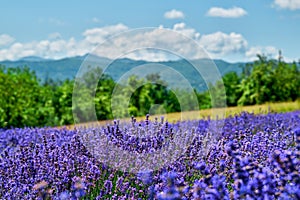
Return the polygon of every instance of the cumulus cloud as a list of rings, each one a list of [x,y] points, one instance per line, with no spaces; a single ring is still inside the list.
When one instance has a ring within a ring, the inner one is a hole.
[[[116,24],[118,25],[105,26],[105,27],[89,29],[84,32],[83,35],[85,38],[85,40],[92,44],[95,44],[103,42],[106,39],[110,36],[128,30],[128,27],[123,24]]]
[[[245,15],[247,15],[247,13],[244,9],[239,7],[235,7],[227,9],[219,7],[213,7],[209,9],[207,13],[207,16],[214,17],[231,18],[237,18],[241,17]]]
[[[28,45],[20,43],[19,44],[18,42],[13,44],[7,49],[0,50],[0,60],[14,60],[15,58],[19,58],[27,56],[30,56],[35,54],[35,50],[34,49],[29,47]]]
[[[0,49],[2,46],[6,46],[12,43],[12,41],[13,43],[15,39],[11,36],[6,34],[1,34],[0,37]]]
[[[102,46],[102,48],[97,49],[97,55],[107,55],[107,57],[114,58],[120,56],[125,56],[134,59],[139,59],[156,61],[161,60],[167,60],[174,57],[170,51],[169,53],[169,57],[163,52],[156,51],[156,57],[155,59],[154,53],[155,51],[150,51],[141,53],[138,49],[141,47],[158,47],[162,49],[170,50],[179,55],[191,59],[195,59],[209,57],[205,52],[206,51],[214,58],[221,58],[233,54],[239,54],[243,55],[248,48],[248,44],[245,38],[241,34],[235,33],[228,33],[219,32],[202,35],[194,29],[187,27],[185,23],[178,23],[173,26],[172,30],[186,36],[180,36],[171,32],[167,32],[161,28],[159,29],[147,30],[128,35],[117,37],[113,44],[111,43],[106,46]],[[203,51],[195,51],[195,43],[203,47]],[[135,52],[127,52],[135,50]]]
[[[88,53],[92,53],[103,57],[107,57],[113,59],[123,57],[139,60],[158,61],[164,61],[172,59],[177,59],[181,56],[190,59],[208,58],[208,51],[210,58],[225,58],[234,55],[246,56],[248,60],[252,60],[256,58],[256,54],[264,54],[268,56],[277,55],[278,50],[274,47],[270,46],[264,47],[259,46],[253,47],[249,47],[246,39],[241,34],[232,32],[231,33],[217,32],[206,34],[201,34],[196,30],[187,26],[185,23],[175,23],[172,28],[167,30],[160,26],[156,29],[139,29],[135,31],[125,32],[130,29],[123,24],[119,24],[89,29],[83,32],[83,39],[77,40],[72,37],[64,40],[59,33],[52,33],[45,40],[35,41],[25,43],[15,42],[13,37],[6,35],[0,35],[3,48],[0,48],[0,60],[16,60],[26,56],[38,56],[46,58],[59,59],[59,58],[83,55]],[[202,47],[202,50],[195,50],[195,45]],[[114,35],[113,40],[107,39]],[[96,48],[100,43],[100,47]]]
[[[178,23],[173,26],[172,31],[165,29],[161,26],[156,29],[142,29],[134,31],[129,34],[122,34],[114,38],[114,40],[107,43],[101,44],[101,48],[97,48],[96,53],[103,56],[111,58],[122,57],[127,57],[133,59],[140,60],[144,60],[159,61],[173,59],[176,57],[180,58],[174,54],[177,54],[189,58],[198,58],[207,57],[207,54],[203,55],[204,51],[200,52],[195,50],[193,45],[196,45],[199,39],[200,35],[195,29],[189,28],[183,23]]]
[[[274,5],[280,8],[285,9],[295,10],[300,9],[300,0],[274,0]]]
[[[252,60],[256,60],[258,54],[267,56],[273,58],[275,58],[278,54],[279,50],[275,47],[271,46],[256,46],[248,49],[245,54],[248,59]]]
[[[28,56],[40,56],[40,57],[56,59],[61,58],[68,56],[71,56],[78,55],[78,53],[76,50],[76,54],[72,53],[77,47],[77,44],[74,38],[70,38],[69,40],[65,40],[61,39],[50,41],[52,40],[47,40],[35,41],[27,43],[22,43],[16,42],[6,49],[4,49],[0,50],[0,60],[15,60]]]
[[[49,34],[48,38],[44,40],[38,41],[34,41],[26,43],[21,43],[17,42],[13,43],[14,39],[13,37],[6,35],[0,35],[0,47],[6,45],[4,49],[0,49],[0,60],[16,60],[28,56],[38,56],[46,58],[59,59],[65,57],[75,56],[82,55],[86,54],[92,51],[96,46],[98,44],[106,40],[108,37],[120,32],[128,30],[128,27],[122,24],[117,24],[115,25],[102,27],[100,28],[95,28],[86,30],[83,34],[84,38],[81,40],[77,41],[72,37],[68,39],[63,39],[59,33],[53,33]],[[9,46],[7,45],[12,44]]]
[[[118,35],[117,33],[128,30],[127,26],[120,24],[98,28],[89,29],[84,31],[82,40],[77,41],[73,38],[65,40],[57,33],[50,34],[50,39],[25,43],[14,43],[8,48],[0,51],[0,60],[15,60],[27,56],[35,55],[47,58],[54,58],[54,59],[71,56],[83,55],[87,53],[94,53],[100,56],[106,57],[114,59],[120,57],[126,57],[139,60],[161,61],[178,58],[182,56],[186,58],[193,59],[208,57],[204,50],[200,51],[195,50],[196,43],[201,46],[210,53],[214,57],[222,56],[241,51],[246,48],[247,44],[246,40],[239,34],[233,33],[227,34],[220,32],[210,34],[202,35],[194,29],[187,27],[185,23],[178,23],[173,26],[171,30],[167,31],[161,26],[157,29],[147,29],[135,31],[132,33]],[[117,34],[112,41],[105,42],[108,37]],[[92,52],[99,43],[101,47]]]
[[[172,9],[172,10],[165,12],[164,17],[168,19],[181,19],[185,17],[184,13],[181,11],[177,11],[179,10]]]
[[[178,32],[182,34],[195,40],[198,40],[200,36],[200,32],[199,34],[195,29],[186,27],[186,24],[184,23],[177,23],[173,25],[173,30]]]
[[[143,30],[138,30],[132,33],[118,36],[112,41],[107,42],[101,45],[101,48],[97,48],[95,52],[96,54],[111,58],[126,57],[133,59],[139,59],[156,61],[167,60],[164,49],[168,50],[176,48],[177,52],[181,54],[185,54],[186,52],[184,47],[188,45],[183,46],[184,43],[187,43],[188,38],[184,37],[177,38],[175,34],[168,34],[165,29],[147,29]]]
[[[240,34],[238,34],[233,32],[229,34],[228,34],[221,32],[211,33],[213,34],[202,35],[202,36],[199,41],[201,45],[203,45],[206,50],[212,54],[218,56],[226,55],[232,53],[240,53],[245,51],[246,49],[248,44],[245,38]]]
[[[287,9],[294,10],[300,9],[300,0],[274,0],[274,3],[273,4],[278,7],[283,9]]]

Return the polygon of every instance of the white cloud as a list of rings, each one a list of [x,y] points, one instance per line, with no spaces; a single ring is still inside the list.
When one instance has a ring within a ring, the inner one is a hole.
[[[179,10],[172,9],[172,10],[165,12],[164,17],[168,19],[181,19],[185,17],[184,13],[181,11],[177,11]]]
[[[128,27],[122,24],[115,25],[98,28],[90,29],[86,30],[83,34],[84,38],[83,40],[77,41],[72,37],[66,40],[62,38],[59,33],[53,33],[49,34],[48,39],[39,41],[34,41],[26,43],[14,43],[4,49],[0,50],[0,60],[16,60],[26,56],[38,56],[46,58],[58,59],[60,58],[72,56],[83,55],[92,51],[96,46],[98,44],[104,41],[109,37],[120,32],[128,30]],[[1,45],[8,45],[8,42],[12,43],[14,39],[5,35],[1,35],[0,41],[4,44]]]
[[[85,40],[92,44],[95,44],[103,42],[106,39],[110,36],[128,30],[128,27],[122,24],[116,24],[118,25],[107,26],[99,28],[95,28],[86,30],[83,34],[83,35],[85,38]]]
[[[120,57],[126,57],[138,60],[163,61],[178,58],[181,56],[190,59],[195,59],[204,58],[208,56],[205,52],[208,52],[210,57],[224,59],[236,56],[245,57],[249,60],[256,59],[256,54],[264,54],[269,57],[276,56],[278,52],[277,48],[270,46],[261,46],[249,47],[246,39],[239,33],[230,33],[216,32],[208,34],[201,34],[196,30],[187,26],[185,23],[176,23],[171,29],[167,30],[160,26],[156,29],[139,29],[135,31],[122,34],[117,34],[129,30],[127,26],[120,24],[89,29],[83,32],[83,38],[77,41],[73,38],[63,39],[58,32],[50,34],[48,38],[38,41],[33,41],[26,43],[14,42],[14,37],[0,35],[3,48],[0,51],[0,60],[16,60],[26,56],[38,56],[48,58],[56,59],[73,56],[83,55],[87,53],[94,53],[100,56],[106,57],[114,59]],[[204,48],[201,50],[195,50],[195,43]],[[108,37],[115,35],[114,39],[104,43]],[[98,44],[102,45],[94,51]]]
[[[19,58],[34,55],[35,53],[34,49],[32,48],[28,48],[28,45],[20,43],[16,42],[18,43],[14,43],[11,47],[10,45],[9,49],[5,49],[0,51],[0,60],[6,60],[4,59],[10,60],[14,60],[16,57]]]
[[[11,36],[6,34],[1,34],[0,37],[0,47],[9,45],[10,44],[13,42],[14,42],[15,39]]]
[[[20,43],[18,42],[13,44],[9,47],[6,49],[0,50],[0,60],[15,60],[28,56],[38,56],[46,58],[51,58],[55,59],[62,58],[68,56],[72,56],[79,55],[79,51],[77,51],[77,43],[74,38],[70,38],[69,40],[65,40],[61,39],[55,40],[54,41],[48,40],[35,41],[27,43]],[[76,53],[71,54],[73,53],[75,49]]]
[[[235,33],[233,32],[229,34],[228,34],[221,32],[211,33],[213,34],[202,35],[202,36],[199,41],[202,46],[209,52],[213,55],[218,56],[223,56],[228,54],[237,53],[241,53],[245,51],[248,45],[248,44],[245,38],[240,34]]]
[[[191,28],[187,28],[184,23],[179,23],[174,25],[172,31],[164,29],[160,26],[156,29],[145,29],[137,30],[132,33],[118,36],[110,43],[105,43],[100,46],[102,47],[97,49],[95,54],[111,58],[122,57],[128,57],[133,59],[137,59],[157,61],[167,60],[175,57],[180,58],[174,54],[177,54],[189,58],[194,58],[207,57],[207,55],[203,55],[203,51],[201,52],[197,52],[194,47],[195,43],[199,40],[200,34],[196,30]],[[191,43],[190,38],[195,40]],[[178,35],[176,32],[182,33]],[[143,49],[147,47],[147,50]]]
[[[198,43],[214,57],[222,56],[242,51],[246,48],[247,44],[246,40],[239,34],[233,33],[227,34],[220,32],[200,36],[202,35],[194,29],[187,27],[185,23],[178,23],[173,25],[172,31],[164,29],[161,25],[158,29],[146,29],[127,34],[116,35],[112,41],[103,43],[110,36],[128,30],[128,27],[122,24],[90,29],[87,30],[83,33],[84,39],[77,41],[73,38],[66,40],[62,39],[58,33],[50,34],[50,39],[25,43],[15,43],[0,52],[0,60],[15,60],[23,57],[32,55],[55,59],[70,56],[83,55],[92,52],[97,45],[101,44],[101,48],[96,48],[95,54],[109,58],[126,57],[134,59],[139,59],[155,61],[162,61],[177,57],[176,55],[182,56],[191,59],[203,58],[209,56],[203,51],[196,51],[194,45]],[[149,49],[140,49],[142,46]],[[180,35],[176,34],[177,31]]]
[[[173,25],[173,30],[178,32],[191,38],[195,40],[198,40],[200,36],[200,32],[199,34],[195,29],[189,28],[187,28],[185,23],[178,23]]]
[[[244,9],[239,7],[235,7],[227,9],[226,9],[219,7],[213,7],[209,9],[207,13],[207,16],[215,17],[230,18],[238,18],[243,16],[247,14],[247,13]]]
[[[154,62],[159,62],[168,60],[173,59],[178,59],[178,56],[174,55],[170,55],[170,53],[166,52],[158,52],[157,50],[147,49],[137,49],[137,51],[131,52],[130,52],[125,56],[128,58],[135,60],[146,60]]]
[[[256,46],[248,49],[245,54],[248,59],[251,60],[256,60],[258,54],[268,56],[266,57],[277,58],[275,57],[279,55],[278,54],[279,50],[275,47],[271,46]]]
[[[293,10],[300,9],[300,0],[274,0],[274,5],[280,7],[278,8],[287,9]]]
[[[167,53],[158,50],[156,51],[151,50],[147,51],[138,49],[141,47],[153,47],[170,50],[179,55],[191,59],[203,58],[209,56],[203,51],[199,51],[195,50],[195,42],[201,46],[214,58],[223,58],[232,54],[239,54],[243,55],[247,49],[248,44],[245,38],[241,34],[233,33],[226,34],[222,32],[218,32],[204,35],[200,35],[195,29],[187,27],[185,23],[178,23],[173,26],[172,30],[180,33],[188,37],[178,36],[179,35],[173,33],[169,33],[161,28],[159,29],[149,30],[138,32],[134,34],[117,37],[114,41],[114,43],[97,49],[97,55],[104,55],[110,58],[115,58],[121,56],[125,56],[134,59],[139,59],[156,61],[165,59],[166,60],[171,57],[173,58],[172,52]],[[190,39],[195,40],[192,43]],[[135,51],[130,53],[127,51]]]

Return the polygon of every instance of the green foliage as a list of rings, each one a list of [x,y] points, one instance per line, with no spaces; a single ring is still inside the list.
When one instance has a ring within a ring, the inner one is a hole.
[[[62,83],[62,84],[55,88],[54,89],[52,98],[53,102],[52,106],[53,106],[55,111],[55,115],[53,123],[55,125],[64,125],[71,124],[75,121],[73,120],[72,107],[72,96],[74,81],[67,80]]]
[[[47,87],[41,87],[34,73],[30,71],[28,67],[20,68],[12,68],[6,69],[3,67],[1,67],[0,74],[0,126],[5,127],[16,126],[14,127],[23,126],[41,126],[46,125],[50,123],[49,116],[53,115],[54,109],[48,106],[52,104],[51,93],[48,94]]]
[[[246,67],[251,69],[250,74],[243,74],[241,83],[238,86],[237,92],[239,92],[238,97],[240,95],[238,102],[239,105],[249,105],[260,104],[268,102],[295,101],[300,95],[300,72],[297,67],[296,63],[290,64],[284,62],[280,60],[268,60],[266,57],[258,55],[258,60],[251,64]],[[248,71],[248,69],[244,71]]]
[[[111,110],[111,98],[115,84],[111,77],[107,76],[103,76],[99,81],[97,87],[94,101],[95,103],[95,107],[96,111],[97,119],[101,120],[106,119],[111,119],[113,118]]]
[[[197,93],[197,91],[195,91],[196,93],[199,105],[199,109],[208,109],[212,107],[211,99],[211,95],[210,95],[209,91],[208,91],[201,93]]]
[[[165,112],[173,112],[180,111],[180,106],[174,92],[167,88],[167,84],[163,82],[158,74],[151,74],[144,79],[140,79],[136,76],[130,76],[125,84],[118,84],[116,88],[119,91],[114,98],[115,103],[117,104],[114,110],[116,110],[118,116],[124,117],[128,117],[128,115],[142,116],[148,113],[152,109],[154,109],[156,114],[162,114]],[[156,105],[160,105],[161,106],[152,107]],[[126,101],[128,97],[129,102]]]
[[[226,98],[227,106],[236,106],[237,104],[238,99],[241,94],[242,93],[238,91],[238,87],[240,83],[241,79],[242,78],[238,76],[236,72],[230,72],[223,76],[223,81],[225,88],[226,94]]]
[[[82,78],[78,81],[76,86],[81,96],[77,103],[83,106],[75,107],[72,101],[75,80],[55,81],[49,78],[42,84],[37,78],[34,72],[30,71],[28,67],[18,68],[6,68],[0,65],[0,127],[49,126],[54,126],[65,125],[74,123],[73,111],[76,111],[75,119],[80,117],[81,121],[88,121],[91,117],[90,109],[96,109],[97,120],[111,119],[117,117],[142,116],[150,112],[154,114],[161,114],[186,110],[205,109],[215,107],[262,104],[268,102],[299,101],[300,97],[300,72],[297,63],[287,63],[281,60],[274,60],[258,55],[258,60],[243,66],[241,76],[234,72],[230,72],[224,75],[222,81],[217,81],[214,85],[210,84],[208,86],[209,90],[204,92],[193,91],[171,88],[162,80],[158,74],[152,74],[142,78],[135,76],[131,76],[123,83],[116,83],[110,76],[103,74],[101,68],[89,68]],[[93,108],[89,107],[91,102],[95,105]],[[192,103],[198,101],[198,106]]]
[[[225,107],[226,105],[226,94],[225,87],[223,81],[217,81],[215,85],[213,85],[209,83],[209,91],[211,98],[211,103],[212,107],[216,108],[221,107]]]

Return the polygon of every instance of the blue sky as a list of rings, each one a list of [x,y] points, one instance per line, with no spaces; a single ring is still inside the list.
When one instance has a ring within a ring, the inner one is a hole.
[[[69,56],[82,55],[91,51],[96,44],[117,33],[137,28],[150,27],[162,27],[178,31],[197,41],[209,53],[210,57],[233,61],[239,61],[254,60],[257,53],[263,53],[271,57],[276,57],[280,48],[286,61],[296,60],[300,59],[300,0],[215,0],[203,1],[195,0],[185,1],[175,0],[162,0],[143,1],[139,0],[123,1],[119,0],[103,1],[95,0],[81,1],[77,0],[73,1],[36,1],[32,0],[24,1],[11,0],[1,2],[0,23],[0,60],[14,60],[27,56],[38,56],[56,59]],[[128,43],[133,43],[136,37],[126,38]],[[146,57],[136,57],[131,58],[142,59],[149,59]],[[144,38],[149,41],[152,39]]]

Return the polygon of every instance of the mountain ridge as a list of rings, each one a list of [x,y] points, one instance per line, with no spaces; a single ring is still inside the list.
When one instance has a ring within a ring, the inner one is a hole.
[[[196,76],[198,73],[187,60],[178,60],[157,62],[153,62],[142,60],[134,60],[127,58],[122,58],[115,60],[107,59],[109,58],[100,57],[90,54],[85,55],[81,56],[68,57],[59,59],[48,59],[32,56],[27,57],[14,61],[0,61],[0,65],[3,65],[7,67],[21,67],[26,66],[35,72],[38,78],[43,82],[47,79],[50,78],[56,81],[60,80],[61,81],[68,79],[74,79],[81,65],[85,59],[92,64],[96,63],[102,70],[106,66],[105,73],[111,76],[115,81],[120,79],[122,75],[138,66],[148,64],[149,66],[153,66],[157,64],[161,65],[165,65],[174,69],[184,76],[189,81],[192,86],[198,90],[204,90],[208,88],[201,83],[199,86],[199,80],[203,77]],[[222,76],[228,72],[233,71],[240,74],[242,70],[241,66],[247,64],[242,62],[236,63],[232,63],[219,59],[211,60],[214,62]],[[200,59],[192,61],[199,63],[205,69],[209,69],[211,61],[210,59]],[[177,80],[172,80],[171,75],[167,81],[172,84],[179,87],[182,83]]]

